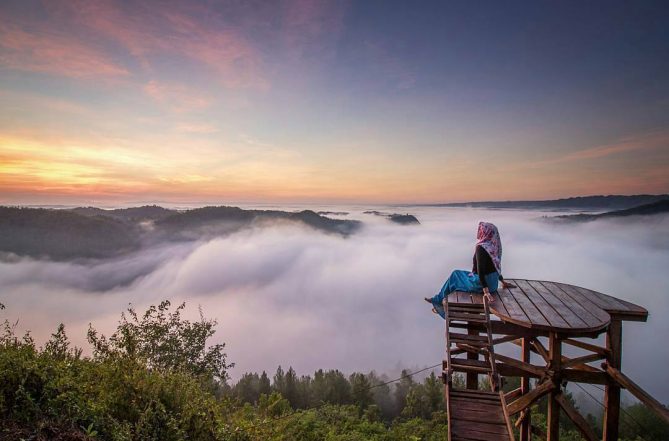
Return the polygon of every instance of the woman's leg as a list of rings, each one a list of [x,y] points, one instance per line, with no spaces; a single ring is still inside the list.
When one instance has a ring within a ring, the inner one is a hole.
[[[451,293],[455,291],[467,291],[470,285],[468,276],[469,272],[464,270],[454,270],[451,274],[442,287],[439,293],[431,298],[430,300],[437,313],[443,318],[445,318],[444,310],[442,304],[443,300]]]

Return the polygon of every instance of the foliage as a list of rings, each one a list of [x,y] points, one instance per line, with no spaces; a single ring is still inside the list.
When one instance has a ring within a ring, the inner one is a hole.
[[[0,338],[0,440],[87,440],[124,441],[128,440],[315,441],[433,441],[447,439],[447,428],[441,380],[433,373],[421,380],[405,371],[397,382],[376,373],[354,373],[347,377],[338,370],[318,370],[312,375],[298,376],[293,368],[278,368],[271,382],[267,373],[246,373],[232,386],[226,382],[229,365],[221,345],[207,345],[217,323],[202,318],[194,323],[181,318],[183,304],[171,311],[169,302],[164,302],[140,315],[131,308],[123,315],[115,333],[108,338],[89,328],[92,357],[84,356],[82,349],[71,346],[64,325],[60,325],[43,347],[37,347],[30,335],[17,336],[13,325],[5,320]],[[669,439],[669,427],[643,405],[636,404],[626,408],[621,425],[621,441],[656,441]],[[543,402],[532,409],[532,423],[545,430],[546,418]],[[582,439],[572,424],[561,421],[561,439],[569,441]],[[587,417],[595,425],[602,423],[591,416]],[[455,377],[454,382],[462,386],[463,378]],[[515,384],[510,382],[504,388],[513,388]]]
[[[200,377],[210,378],[216,381],[223,381],[227,379],[227,370],[234,365],[226,363],[225,344],[218,344],[207,347],[206,342],[215,332],[216,321],[204,319],[200,310],[200,321],[192,322],[181,318],[181,312],[185,307],[185,302],[169,313],[170,301],[163,301],[157,306],[152,306],[141,316],[131,307],[122,316],[116,332],[108,338],[100,334],[91,326],[88,332],[88,339],[93,347],[95,360],[124,359],[137,362],[151,369],[170,372],[180,371]]]

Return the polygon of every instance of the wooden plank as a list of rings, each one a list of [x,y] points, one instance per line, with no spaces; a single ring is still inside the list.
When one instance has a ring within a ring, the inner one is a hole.
[[[584,437],[588,441],[597,441],[598,437],[585,419],[569,402],[562,393],[556,395],[556,400],[560,406],[574,423]]]
[[[552,381],[547,381],[542,383],[532,390],[527,394],[512,402],[507,407],[507,411],[510,416],[520,412],[533,404],[537,400],[553,390],[555,386]]]
[[[608,296],[598,292],[584,288],[573,285],[572,286],[586,296],[591,299],[591,301],[599,306],[606,311],[610,310],[619,311],[623,311],[627,310],[627,306],[614,297]]]
[[[475,314],[467,312],[459,312],[451,311],[453,312],[449,315],[451,320],[467,321],[481,323],[485,323],[486,321],[484,317],[479,314]]]
[[[564,288],[559,284],[552,282],[543,281],[542,284],[557,297],[577,316],[591,329],[596,329],[605,327],[610,322],[610,316],[604,311],[599,308],[590,308],[604,314],[604,318],[602,320],[587,309],[572,295],[565,291],[566,285]]]
[[[505,394],[505,400],[509,401],[513,401],[514,400],[523,394],[523,391],[521,387],[511,390]]]
[[[452,389],[451,392],[451,396],[455,399],[459,399],[466,400],[478,403],[480,402],[493,403],[499,406],[499,396],[496,392],[491,395],[488,393],[481,393],[485,392],[477,389]]]
[[[562,368],[565,369],[571,367],[577,367],[582,364],[585,369],[589,367],[585,364],[599,360],[605,357],[600,354],[589,354],[582,356],[573,358],[569,358],[563,357],[562,360],[563,361]]]
[[[587,296],[586,296],[572,285],[561,283],[557,283],[551,282],[562,290],[567,295],[580,305],[591,315],[593,319],[601,322],[610,323],[610,316],[606,311],[596,304]]]
[[[534,287],[537,291],[552,307],[564,321],[568,323],[569,327],[568,329],[589,329],[588,325],[579,317],[555,295],[539,281],[529,281],[530,285]]]
[[[530,441],[531,433],[531,415],[530,410],[528,407],[522,416],[520,431],[520,441]],[[523,338],[521,344],[521,361],[528,364],[531,364],[531,356],[530,339],[526,338]],[[521,377],[520,391],[521,395],[525,395],[529,393],[531,389],[530,386],[530,378],[526,376]]]
[[[489,421],[492,423],[504,424],[505,422],[503,412],[489,412],[476,407],[468,409],[466,409],[461,406],[456,406],[452,408],[452,418],[460,420],[483,421]]]
[[[465,334],[459,333],[449,332],[449,337],[454,340],[456,339],[469,341],[480,342],[487,342],[487,337],[477,334],[479,333],[471,334]]]
[[[542,314],[551,328],[569,328],[569,325],[559,314],[541,295],[534,286],[532,286],[527,280],[517,280],[515,284],[528,297]]]
[[[559,441],[559,419],[560,407],[555,397],[560,393],[559,385],[556,385],[551,391],[548,401],[547,428],[547,441]],[[561,343],[557,334],[553,332],[549,338],[549,351],[550,367],[555,371],[559,371],[561,367]]]
[[[474,425],[470,423],[474,422],[469,419],[462,420],[456,419],[451,419],[456,425],[456,433],[461,432],[464,428],[464,430],[469,430],[479,432],[483,432],[493,434],[504,435],[508,435],[508,431],[505,424],[501,424],[483,421],[476,421]],[[462,421],[466,424],[459,424],[457,423]],[[458,425],[459,426],[463,426],[462,430]]]
[[[611,353],[608,349],[592,344],[578,340],[568,338],[563,340],[563,344],[564,343],[583,349],[606,356],[607,356]]]
[[[513,288],[509,290],[505,290],[515,299],[517,303],[523,310],[532,325],[535,326],[549,327],[550,325],[544,316],[525,293],[521,288]]]
[[[546,368],[537,366],[517,360],[513,358],[499,354],[496,354],[496,360],[498,361],[520,369],[537,376],[541,376],[545,374]]]
[[[604,426],[603,435],[603,441],[617,441],[619,434],[620,394],[620,386],[614,383],[606,386],[605,391],[604,400],[605,408],[603,426]],[[622,352],[622,322],[618,320],[612,320],[608,330],[606,340],[607,348],[611,352],[607,363],[614,368],[620,370],[621,366]]]
[[[668,423],[669,423],[669,410],[630,379],[617,369],[612,367],[607,364],[606,367],[606,371],[616,383],[625,388],[644,404],[654,411]]]
[[[501,290],[497,293],[499,299],[504,305],[509,315],[505,318],[508,320],[521,326],[531,327],[531,321],[517,302],[511,293],[507,290]]]

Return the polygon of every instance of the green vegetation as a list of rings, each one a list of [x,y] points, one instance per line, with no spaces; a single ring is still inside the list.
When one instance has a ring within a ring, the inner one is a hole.
[[[173,309],[168,301],[139,314],[131,308],[123,314],[116,331],[109,338],[89,328],[90,356],[84,356],[81,349],[72,347],[61,324],[43,347],[38,347],[29,335],[17,336],[13,325],[6,320],[0,340],[0,440],[228,440],[232,441],[289,440],[358,441],[445,440],[447,429],[441,382],[433,373],[419,382],[405,372],[399,381],[388,384],[388,379],[375,373],[346,375],[336,370],[318,370],[311,376],[298,376],[292,368],[278,368],[272,378],[266,373],[245,373],[235,385],[229,385],[228,370],[233,366],[227,361],[224,344],[208,345],[207,341],[213,335],[216,322],[202,317],[195,323],[181,318],[183,304]],[[644,428],[622,424],[622,435],[626,441],[656,441],[668,439],[669,427],[642,406],[637,404],[626,409]],[[534,424],[545,427],[545,415],[540,402],[533,414]],[[580,440],[576,430],[565,421],[563,431],[565,440]],[[512,381],[506,387],[517,387]]]

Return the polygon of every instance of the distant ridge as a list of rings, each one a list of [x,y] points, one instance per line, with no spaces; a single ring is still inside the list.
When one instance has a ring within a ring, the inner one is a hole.
[[[344,219],[332,219],[308,210],[293,212],[273,210],[245,210],[237,207],[217,206],[181,211],[155,206],[147,206],[108,210],[92,207],[82,207],[70,209],[25,208],[0,206],[0,258],[7,255],[25,256],[55,260],[112,258],[158,242],[199,240],[230,234],[241,229],[281,222],[306,226],[325,233],[349,236],[362,227],[359,221]]]
[[[573,210],[620,210],[627,209],[664,200],[669,199],[669,194],[664,194],[660,195],[605,195],[574,197],[551,200],[509,201],[491,201],[433,204],[421,204],[421,206],[446,207],[498,208],[537,209],[560,210],[558,209]]]
[[[665,199],[660,201],[635,207],[630,209],[618,210],[608,212],[599,214],[579,214],[556,216],[548,218],[548,220],[556,221],[579,222],[587,222],[601,219],[620,218],[634,216],[647,216],[665,213],[669,213],[669,199]]]

